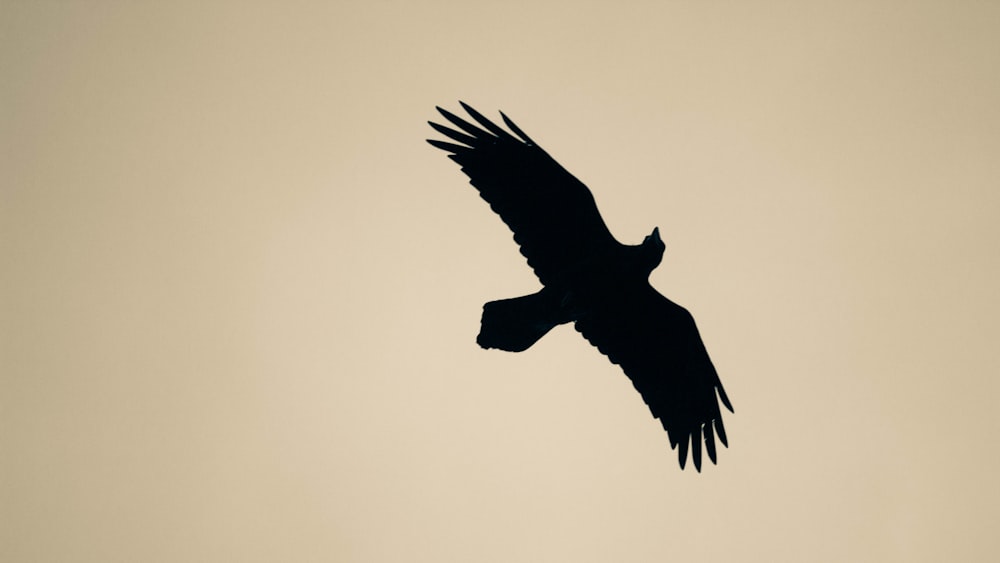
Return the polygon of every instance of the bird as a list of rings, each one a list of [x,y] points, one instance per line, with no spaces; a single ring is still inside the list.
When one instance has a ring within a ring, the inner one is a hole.
[[[619,365],[668,435],[671,449],[677,450],[680,469],[684,470],[689,450],[696,470],[701,471],[702,442],[713,465],[717,462],[715,438],[729,447],[718,401],[734,412],[690,312],[653,289],[647,278],[661,262],[665,247],[657,227],[638,245],[621,244],[611,233],[599,211],[590,189],[564,168],[501,111],[504,129],[464,102],[458,102],[475,124],[437,105],[436,109],[450,126],[428,121],[429,126],[450,140],[426,139],[431,146],[441,149],[460,166],[474,188],[513,233],[514,240],[543,287],[533,294],[487,302],[483,307],[477,343],[483,348],[517,352],[526,350],[556,326],[569,323],[614,364]]]

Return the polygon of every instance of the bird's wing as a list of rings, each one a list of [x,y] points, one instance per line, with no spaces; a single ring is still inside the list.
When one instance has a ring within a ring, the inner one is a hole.
[[[687,310],[664,297],[647,284],[640,288],[595,299],[589,299],[585,313],[575,324],[577,330],[613,362],[621,367],[668,434],[672,448],[678,448],[680,467],[684,469],[689,446],[696,469],[700,472],[702,441],[712,463],[716,462],[715,434],[724,445],[728,445],[719,405],[719,399],[732,412],[732,407],[702,341],[693,319]]]
[[[503,120],[514,135],[495,124],[463,102],[463,107],[479,126],[473,124],[441,108],[436,108],[457,130],[429,122],[435,130],[460,144],[428,139],[431,145],[449,152],[449,157],[460,165],[472,184],[512,231],[522,253],[542,283],[548,283],[594,254],[612,251],[621,246],[613,237],[602,219],[590,190],[554,160],[501,112]]]

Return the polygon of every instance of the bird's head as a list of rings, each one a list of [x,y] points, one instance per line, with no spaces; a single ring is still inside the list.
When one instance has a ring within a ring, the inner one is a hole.
[[[656,268],[660,263],[665,249],[665,245],[660,237],[658,227],[656,227],[650,235],[646,236],[640,246],[642,253],[644,265],[647,267],[649,272]]]

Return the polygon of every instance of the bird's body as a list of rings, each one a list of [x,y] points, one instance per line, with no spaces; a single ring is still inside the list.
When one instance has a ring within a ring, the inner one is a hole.
[[[483,197],[513,231],[515,240],[544,287],[533,295],[490,302],[484,305],[481,329],[477,342],[483,347],[514,351],[524,351],[556,325],[572,322],[584,337],[623,369],[668,433],[672,447],[679,448],[679,464],[684,468],[689,444],[696,468],[700,471],[702,437],[710,460],[716,462],[715,433],[723,444],[727,443],[716,393],[726,407],[733,411],[689,312],[661,295],[647,283],[650,272],[661,262],[664,247],[657,228],[639,245],[620,244],[607,229],[588,188],[564,169],[502,113],[503,120],[517,138],[463,103],[462,105],[482,129],[438,107],[442,115],[461,131],[430,123],[433,128],[462,145],[429,139],[431,144],[452,154],[448,156],[459,164]]]

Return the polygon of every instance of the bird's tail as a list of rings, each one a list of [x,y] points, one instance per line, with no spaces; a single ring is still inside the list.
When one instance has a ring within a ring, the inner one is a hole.
[[[483,348],[494,348],[515,352],[523,351],[530,347],[555,326],[568,321],[564,316],[560,301],[557,296],[544,289],[537,293],[520,297],[489,302],[484,305],[480,331],[476,342]]]

